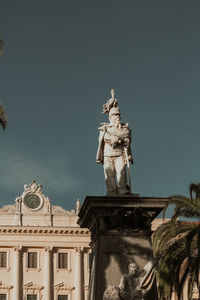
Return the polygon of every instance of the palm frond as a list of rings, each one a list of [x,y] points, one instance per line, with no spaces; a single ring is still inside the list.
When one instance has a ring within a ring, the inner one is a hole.
[[[0,103],[0,123],[4,131],[7,125],[7,117],[6,112],[2,103]]]
[[[200,199],[189,198],[181,195],[172,195],[170,200],[164,211],[164,216],[169,205],[175,205],[171,221],[165,222],[157,228],[153,235],[153,248],[155,256],[159,257],[157,264],[157,272],[159,299],[162,300],[171,299],[172,291],[174,292],[177,300],[181,300],[186,286],[187,286],[188,299],[191,299],[192,295],[192,290],[195,282],[200,292],[199,274],[200,264],[200,239],[200,222],[196,222],[189,220],[180,221],[179,217],[190,218],[196,218],[200,220]]]

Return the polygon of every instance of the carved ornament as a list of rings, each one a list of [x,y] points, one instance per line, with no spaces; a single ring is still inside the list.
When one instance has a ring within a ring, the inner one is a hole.
[[[13,286],[11,285],[6,284],[1,281],[0,282],[0,289],[4,289],[8,290],[13,288]]]
[[[84,250],[84,247],[75,247],[74,250],[75,250],[75,254],[82,254]]]
[[[80,228],[47,228],[49,227],[45,228],[37,227],[39,228],[33,227],[35,228],[25,227],[2,227],[1,225],[0,230],[0,234],[34,234],[39,235],[37,234],[48,235],[72,235],[90,235],[90,231],[88,229]]]
[[[57,291],[62,291],[63,290],[67,291],[71,291],[75,289],[75,287],[71,286],[68,285],[63,282],[61,282],[59,283],[55,285],[54,284],[54,289]]]
[[[139,231],[146,230],[150,230],[151,222],[151,218],[147,212],[146,212],[141,208],[135,208],[130,210],[125,208],[120,209],[116,210],[109,216],[103,217],[103,220],[107,229],[113,230],[117,230],[121,232],[125,232],[132,235]]]
[[[9,214],[10,213],[14,213],[15,211],[15,205],[7,205],[3,206],[1,209],[0,207],[0,212],[4,212]]]
[[[53,205],[52,206],[52,214],[70,214],[74,216],[75,215],[75,211],[74,210],[70,211],[68,211],[59,206]]]
[[[45,286],[41,286],[33,282],[30,282],[28,283],[24,285],[23,284],[23,289],[27,291],[39,291],[43,289],[44,287]]]
[[[20,252],[22,250],[22,246],[20,246],[16,245],[18,246],[13,246],[13,250],[17,252]]]

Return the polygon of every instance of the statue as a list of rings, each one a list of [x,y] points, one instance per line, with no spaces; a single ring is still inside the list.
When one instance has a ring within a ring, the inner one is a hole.
[[[112,98],[108,100],[106,104],[103,105],[103,114],[109,114],[109,123],[101,123],[101,125],[98,129],[100,130],[99,139],[99,144],[97,152],[96,163],[103,163],[106,184],[107,190],[107,195],[114,195],[118,194],[123,195],[131,193],[130,173],[129,164],[129,160],[132,164],[133,162],[132,154],[130,145],[131,141],[131,132],[129,128],[127,123],[120,123],[120,111],[117,99],[114,96],[114,90],[111,90],[111,94]],[[127,183],[127,173],[126,166],[128,166],[129,176],[129,186]]]
[[[140,289],[140,284],[141,276],[143,275],[143,271],[141,272],[138,271],[138,267],[136,263],[130,263],[128,267],[128,274],[123,275],[121,278],[119,286],[120,289],[121,299],[126,300],[141,300],[143,295],[143,292],[141,288]]]
[[[76,202],[76,214],[79,214],[81,207],[81,203],[79,197]]]
[[[155,273],[154,266],[152,261],[149,261],[145,266],[142,271],[139,271],[138,267],[136,263],[130,263],[128,266],[128,273],[122,276],[120,282],[119,287],[111,286],[110,285],[104,293],[104,295],[103,300],[143,300],[147,292],[148,293],[152,287],[155,280]]]

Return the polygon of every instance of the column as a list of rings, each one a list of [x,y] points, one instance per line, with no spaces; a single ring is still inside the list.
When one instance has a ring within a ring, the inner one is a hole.
[[[15,246],[14,248],[13,246],[14,253],[13,270],[13,300],[20,300],[21,298],[20,292],[21,276],[20,256],[21,256],[20,250],[21,250],[19,246]]]
[[[44,299],[46,299],[51,300],[52,296],[51,298],[51,251],[50,247],[45,247],[44,250]]]
[[[82,283],[83,281],[83,277],[84,275],[82,271],[82,253],[83,249],[81,248],[75,248],[74,263],[74,284],[75,288],[74,293],[74,299],[79,300],[84,300],[84,292]]]

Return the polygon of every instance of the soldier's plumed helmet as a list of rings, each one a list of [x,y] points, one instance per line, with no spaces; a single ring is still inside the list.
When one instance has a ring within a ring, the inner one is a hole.
[[[109,116],[113,115],[118,114],[120,115],[120,111],[119,107],[112,107],[109,112]]]

